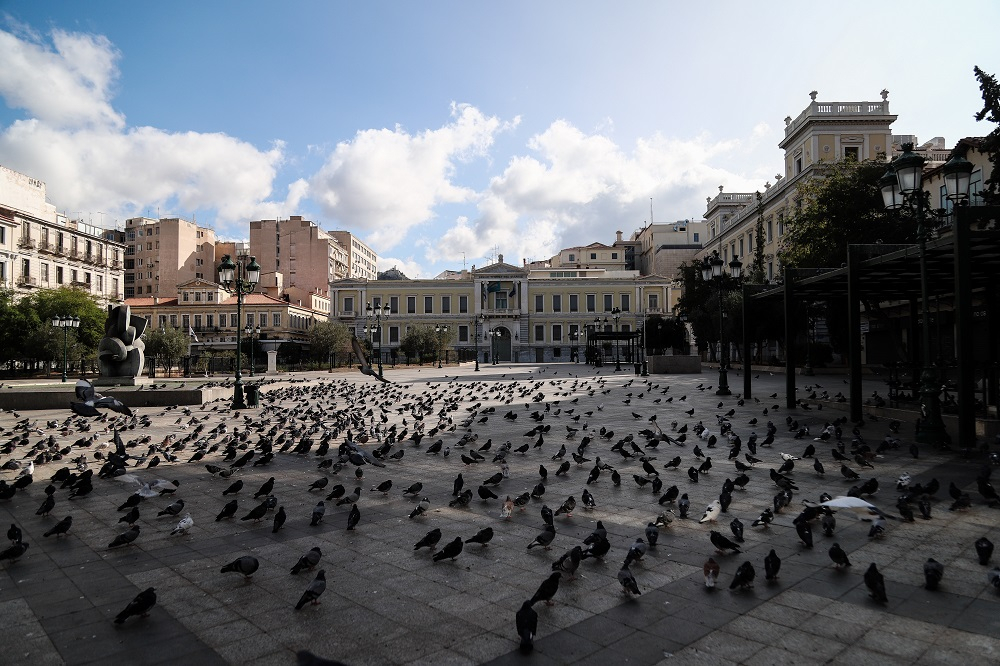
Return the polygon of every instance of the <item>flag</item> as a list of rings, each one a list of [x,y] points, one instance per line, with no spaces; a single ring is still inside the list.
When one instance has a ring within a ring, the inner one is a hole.
[[[500,292],[502,288],[502,282],[488,282],[487,292],[490,293]]]
[[[195,333],[192,327],[189,324],[189,336],[193,339],[195,343],[199,342],[198,338]]]

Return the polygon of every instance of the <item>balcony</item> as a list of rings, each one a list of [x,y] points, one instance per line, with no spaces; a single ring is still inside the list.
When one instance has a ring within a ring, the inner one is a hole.
[[[74,287],[90,291],[91,287],[91,283],[84,281],[72,281],[71,284]]]
[[[123,265],[121,260],[111,260],[110,265],[111,269],[116,270],[121,270],[123,269]]]
[[[488,317],[518,317],[521,313],[520,308],[493,308],[491,309],[484,309],[480,311]]]
[[[36,278],[30,276],[22,275],[17,278],[17,285],[21,287],[34,287],[38,286]]]
[[[31,238],[22,236],[18,241],[18,248],[35,248],[35,241]]]
[[[84,258],[84,252],[80,250],[71,250],[69,254],[70,258],[75,260],[82,261]]]
[[[46,241],[40,241],[37,248],[39,252],[46,253],[55,253],[55,245]]]
[[[352,319],[358,316],[356,312],[352,310],[343,310],[338,312],[338,317],[344,319]]]
[[[54,255],[61,256],[67,256],[67,250],[65,246],[57,245],[51,250]]]

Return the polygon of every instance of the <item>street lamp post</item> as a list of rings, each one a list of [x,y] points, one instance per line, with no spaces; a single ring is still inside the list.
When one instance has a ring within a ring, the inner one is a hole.
[[[80,324],[80,319],[74,316],[58,315],[53,317],[51,322],[53,327],[62,328],[64,332],[64,354],[62,370],[62,382],[67,382],[67,367],[68,361],[67,357],[68,343],[68,332],[70,328],[78,328]]]
[[[254,371],[255,367],[254,358],[254,346],[255,334],[258,339],[261,331],[259,324],[255,327],[248,324],[245,328],[246,333],[250,339],[250,365],[249,376],[254,378]]]
[[[732,395],[728,383],[728,349],[725,338],[724,313],[722,298],[725,280],[723,273],[724,262],[717,251],[713,251],[711,258],[705,257],[702,264],[701,271],[702,279],[706,282],[715,282],[719,301],[720,343],[719,372],[719,387],[715,394],[722,396]],[[735,254],[733,260],[729,263],[730,275],[734,280],[739,280],[741,275],[742,263]]]
[[[614,324],[614,328],[616,336],[615,341],[615,357],[616,365],[615,370],[616,372],[621,370],[619,350],[619,341],[618,337],[619,329],[619,321],[621,317],[621,309],[617,307],[612,309],[611,314]]]
[[[649,377],[648,368],[648,363],[645,336],[645,329],[648,321],[647,319],[639,329],[639,338],[641,361],[641,377]]]
[[[903,153],[889,164],[889,169],[879,182],[886,210],[897,210],[907,205],[915,211],[919,249],[921,309],[921,362],[922,368],[920,386],[922,420],[915,438],[920,443],[938,445],[945,444],[948,438],[941,414],[939,395],[941,387],[939,376],[931,356],[929,317],[929,291],[926,244],[931,231],[925,223],[925,209],[929,203],[922,188],[922,175],[925,158],[913,152],[913,143],[903,143]],[[974,166],[964,158],[956,155],[942,167],[948,198],[957,205],[967,205],[971,173]]]
[[[486,319],[485,314],[481,314],[476,318],[474,319],[475,331],[475,338],[474,342],[475,346],[475,371],[480,371],[479,362],[479,352],[478,348],[480,324],[484,324]]]
[[[436,325],[435,328],[436,338],[438,350],[438,369],[442,368],[442,349],[443,345],[442,340],[442,333],[447,334],[448,330],[448,325]]]
[[[492,364],[497,366],[498,362],[497,356],[498,350],[498,340],[501,335],[500,331],[496,329],[491,329],[488,333],[491,338],[491,346]]]
[[[236,364],[234,394],[231,406],[233,410],[246,409],[242,380],[241,354],[242,308],[245,296],[254,291],[260,279],[261,269],[254,256],[249,256],[249,262],[242,260],[234,263],[231,256],[226,254],[218,268],[220,283],[226,291],[235,294],[237,299],[236,354]]]
[[[382,337],[381,330],[382,322],[388,319],[391,312],[391,307],[387,304],[373,307],[369,301],[366,305],[366,313],[367,323],[365,330],[371,340],[370,335],[377,334],[378,372],[381,378],[383,375],[382,350]]]

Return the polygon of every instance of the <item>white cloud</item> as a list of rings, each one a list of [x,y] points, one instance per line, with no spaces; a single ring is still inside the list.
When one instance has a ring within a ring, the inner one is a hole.
[[[365,236],[368,243],[379,250],[390,250],[402,241],[409,230],[436,217],[435,207],[445,204],[463,203],[477,198],[474,190],[455,184],[456,163],[486,155],[497,133],[515,127],[517,120],[505,124],[495,117],[488,117],[471,105],[452,104],[452,122],[440,128],[412,134],[398,126],[393,129],[372,129],[359,131],[351,142],[341,142],[311,181],[312,198],[320,204],[324,213]]]

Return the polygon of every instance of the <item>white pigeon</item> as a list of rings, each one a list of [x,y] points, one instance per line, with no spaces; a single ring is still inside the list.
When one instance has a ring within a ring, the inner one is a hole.
[[[800,460],[800,458],[786,453],[780,453],[781,458],[785,461],[795,461]]]
[[[699,523],[715,522],[721,512],[721,504],[719,500],[714,500],[706,509]]]
[[[26,476],[33,475],[34,471],[34,462],[30,461],[26,467],[24,467],[18,475],[18,478],[24,477]]]
[[[509,495],[501,507],[500,514],[500,518],[506,520],[510,519],[513,511],[513,502]]]
[[[190,515],[191,514],[186,514],[178,523],[176,527],[172,530],[170,534],[175,535],[180,534],[185,532],[193,526],[194,522]]]

